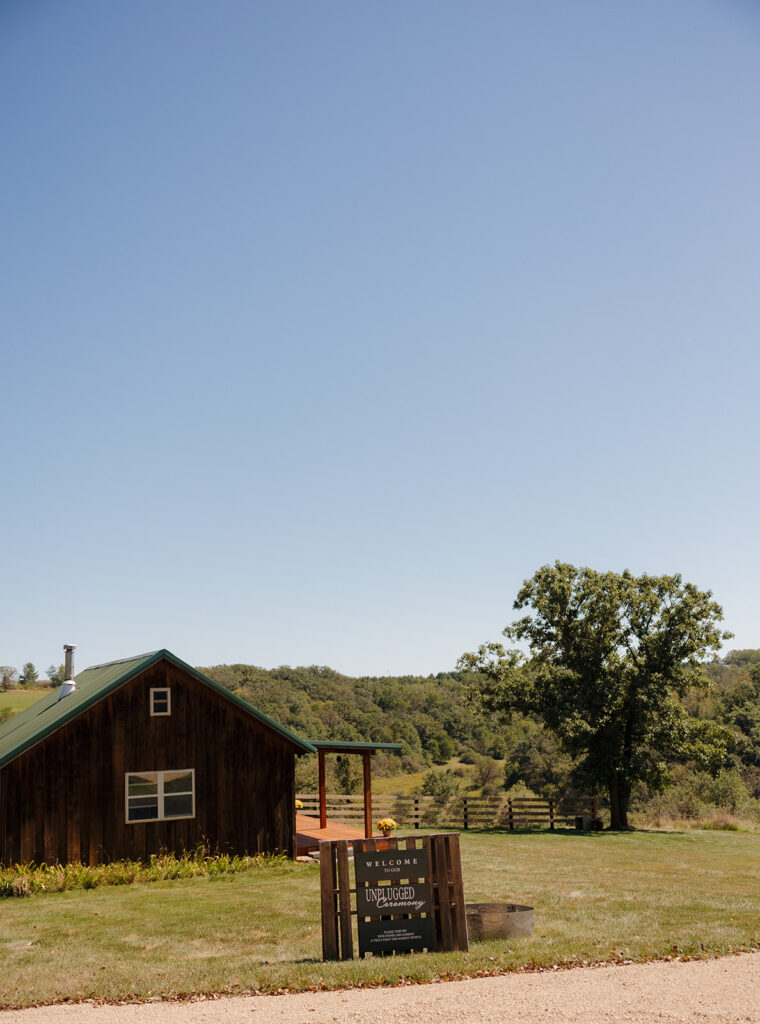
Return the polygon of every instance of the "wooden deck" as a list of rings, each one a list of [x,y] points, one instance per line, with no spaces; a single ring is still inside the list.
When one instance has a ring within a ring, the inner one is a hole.
[[[318,850],[320,840],[329,840],[346,839],[350,841],[357,839],[364,838],[364,830],[350,825],[328,821],[325,829],[320,828],[320,822],[319,818],[296,813],[297,856]]]

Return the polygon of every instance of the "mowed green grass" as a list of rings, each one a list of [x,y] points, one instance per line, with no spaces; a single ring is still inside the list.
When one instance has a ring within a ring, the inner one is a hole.
[[[422,954],[322,964],[318,866],[288,863],[221,878],[204,878],[3,900],[1,1005],[8,1007],[65,1000],[173,998],[211,992],[271,991],[397,982],[624,959],[637,960],[677,956],[701,957],[760,947],[760,836],[752,833],[677,832],[610,834],[481,832],[461,834],[466,900],[515,902],[535,906],[536,938],[473,944],[469,953]]]
[[[9,708],[13,714],[24,709],[41,698],[43,696],[51,692],[49,688],[32,688],[26,689],[17,687],[4,692],[0,692],[0,711],[4,708]]]

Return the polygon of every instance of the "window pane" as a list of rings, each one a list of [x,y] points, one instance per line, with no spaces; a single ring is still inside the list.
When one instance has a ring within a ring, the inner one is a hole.
[[[153,820],[158,818],[158,801],[157,797],[139,797],[130,799],[128,807],[128,821]]]
[[[193,811],[193,799],[192,794],[186,794],[182,795],[169,795],[164,798],[164,818],[188,817],[192,815]]]
[[[131,774],[128,778],[128,794],[130,798],[135,796],[148,795],[157,795],[158,790],[157,785],[157,773],[145,773],[143,774]]]
[[[181,793],[192,793],[193,788],[191,772],[164,772],[164,794]]]
[[[152,710],[152,714],[167,714],[169,710],[169,689],[156,689],[151,692]]]

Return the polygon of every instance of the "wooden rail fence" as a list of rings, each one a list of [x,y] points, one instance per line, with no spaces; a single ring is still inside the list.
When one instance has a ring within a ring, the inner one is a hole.
[[[598,802],[596,797],[564,797],[557,801],[537,798],[458,796],[442,803],[431,796],[377,795],[372,798],[373,823],[382,817],[391,816],[404,828],[439,827],[468,829],[500,827],[509,829],[574,827],[576,817],[598,818]],[[327,794],[327,818],[340,822],[361,826],[364,820],[363,799],[361,795]],[[297,798],[303,803],[303,814],[319,816],[318,794],[298,794]]]

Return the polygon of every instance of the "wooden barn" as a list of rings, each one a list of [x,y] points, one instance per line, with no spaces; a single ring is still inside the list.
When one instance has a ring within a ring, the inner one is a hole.
[[[178,853],[204,843],[211,848],[243,854],[278,851],[294,856],[296,839],[294,773],[296,755],[315,752],[315,748],[166,650],[88,668],[37,702],[0,726],[0,862],[101,862],[122,858],[144,859],[161,850]]]

